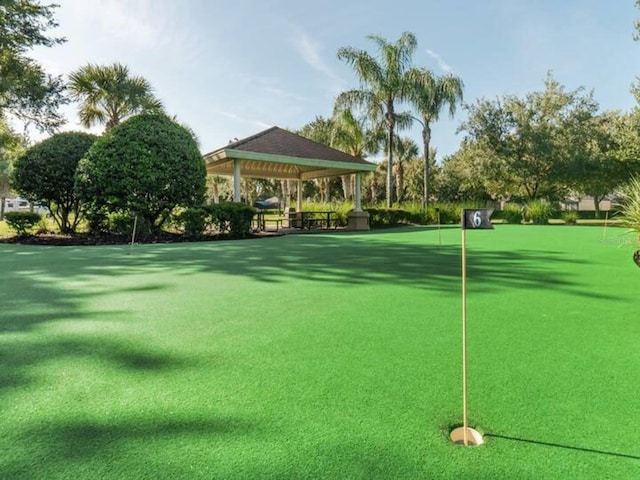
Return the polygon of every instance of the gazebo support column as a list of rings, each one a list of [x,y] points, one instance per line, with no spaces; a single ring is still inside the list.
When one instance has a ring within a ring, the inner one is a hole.
[[[297,199],[296,212],[301,212],[302,210],[302,197],[303,199],[302,192],[302,180],[298,178],[297,183]]]
[[[235,158],[234,163],[233,187],[233,198],[234,202],[241,202],[241,177],[240,160],[236,159]]]
[[[357,173],[355,177],[355,207],[353,211],[348,214],[348,219],[347,230],[370,230],[369,219],[369,213],[362,211],[361,202],[361,174]]]

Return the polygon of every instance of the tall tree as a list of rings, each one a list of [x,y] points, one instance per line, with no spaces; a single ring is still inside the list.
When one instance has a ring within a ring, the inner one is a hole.
[[[419,121],[422,127],[422,132],[424,155],[423,183],[424,187],[423,198],[423,208],[427,209],[429,205],[430,187],[430,161],[429,157],[431,137],[431,124],[439,119],[441,111],[447,106],[451,117],[455,114],[456,105],[462,101],[464,84],[460,78],[452,74],[438,76],[425,69],[412,69],[408,75],[411,83],[410,98],[420,117]]]
[[[469,116],[460,129],[468,132],[468,139],[484,152],[489,163],[485,166],[505,183],[517,186],[521,192],[511,192],[529,199],[557,197],[561,195],[566,184],[566,164],[571,154],[572,145],[564,140],[567,133],[575,130],[576,126],[593,118],[599,108],[591,93],[585,94],[582,87],[569,92],[549,74],[545,82],[545,91],[528,93],[524,98],[509,96],[493,101],[482,99],[467,108]]]
[[[377,50],[376,57],[366,51],[350,47],[343,47],[338,50],[337,56],[353,67],[361,83],[361,88],[342,92],[335,101],[338,107],[355,107],[364,109],[372,119],[382,119],[386,125],[387,135],[387,153],[388,163],[386,183],[386,197],[387,207],[391,207],[393,200],[393,172],[394,136],[396,132],[396,127],[406,127],[410,119],[406,116],[400,117],[396,111],[396,104],[408,99],[409,85],[407,74],[411,67],[412,56],[418,45],[415,36],[409,32],[404,32],[394,44],[381,37],[374,35],[367,37],[374,42]]]
[[[154,96],[151,84],[144,77],[131,75],[127,66],[117,63],[105,66],[89,64],[70,74],[68,87],[71,92],[72,99],[81,103],[78,112],[82,125],[88,128],[96,124],[104,124],[107,131],[129,117],[146,110],[162,109],[162,102]]]
[[[67,101],[63,94],[64,84],[61,78],[52,76],[46,73],[41,65],[26,55],[31,48],[39,46],[50,47],[65,42],[64,38],[46,36],[46,31],[57,26],[54,16],[54,10],[58,5],[42,5],[36,0],[3,0],[0,4],[0,114],[13,116],[27,124],[32,124],[44,131],[53,131],[65,121],[57,112],[58,107]]]

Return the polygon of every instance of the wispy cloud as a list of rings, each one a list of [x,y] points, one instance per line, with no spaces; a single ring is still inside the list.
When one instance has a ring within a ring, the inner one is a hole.
[[[446,73],[454,73],[454,69],[449,64],[445,62],[441,56],[433,50],[427,49],[426,52],[431,58],[435,60],[439,68]]]
[[[305,63],[335,82],[343,85],[345,82],[325,61],[322,56],[322,47],[319,43],[312,40],[305,32],[298,28],[293,27],[294,33],[292,37],[292,42],[295,49],[300,55]]]
[[[241,123],[254,125],[260,128],[264,129],[272,127],[274,125],[255,119],[246,117],[235,113],[220,109],[216,109],[215,112],[225,117],[230,119]]]

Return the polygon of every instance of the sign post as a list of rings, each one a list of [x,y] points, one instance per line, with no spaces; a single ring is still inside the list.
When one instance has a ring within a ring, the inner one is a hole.
[[[466,446],[470,445],[478,445],[482,443],[482,437],[480,433],[468,426],[468,397],[467,374],[467,323],[466,300],[466,272],[467,268],[466,261],[466,230],[493,229],[490,219],[493,209],[463,209],[461,217],[462,247],[462,360],[462,369],[463,383],[462,387],[463,419],[463,427],[454,429],[451,435],[451,439],[457,443],[461,443]]]

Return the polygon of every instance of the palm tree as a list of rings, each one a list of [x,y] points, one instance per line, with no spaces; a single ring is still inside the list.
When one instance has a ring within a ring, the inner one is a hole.
[[[68,87],[71,91],[72,99],[80,102],[79,113],[81,124],[88,128],[95,124],[104,124],[106,132],[128,117],[149,109],[163,109],[161,101],[155,97],[150,83],[143,77],[130,75],[128,67],[118,63],[110,65],[104,66],[89,64],[70,74]]]
[[[388,164],[386,184],[387,207],[391,207],[393,199],[393,179],[392,175],[393,157],[393,143],[396,126],[403,127],[398,121],[398,116],[395,110],[396,103],[408,99],[409,84],[406,74],[410,67],[412,56],[417,46],[416,37],[411,33],[405,31],[395,43],[390,43],[382,37],[374,35],[367,37],[376,44],[379,59],[365,51],[349,47],[343,47],[339,49],[337,54],[338,58],[345,61],[354,68],[363,88],[342,92],[335,101],[338,107],[362,107],[373,121],[380,120],[384,121],[387,130]]]
[[[397,157],[397,161],[394,167],[394,171],[396,179],[396,189],[398,202],[402,202],[404,198],[404,192],[405,188],[404,183],[404,163],[416,157],[417,157],[419,151],[418,146],[413,139],[406,137],[401,138],[396,138],[394,147]]]
[[[431,129],[430,124],[438,120],[441,111],[445,105],[449,105],[449,113],[452,118],[455,113],[456,103],[462,102],[464,85],[461,79],[455,75],[449,74],[438,76],[426,69],[412,69],[407,75],[411,84],[410,100],[420,115],[420,119],[416,119],[422,124],[422,134],[424,145],[424,166],[423,177],[424,181],[423,208],[427,209],[429,205],[429,193],[430,161],[429,157],[431,136]]]
[[[348,108],[340,110],[335,107],[332,119],[332,134],[330,146],[356,157],[363,157],[367,154],[376,154],[379,150],[380,145],[382,141],[379,130],[373,130],[366,127],[366,119],[355,117],[352,110]],[[342,178],[344,197],[346,201],[352,198],[352,183],[353,175],[343,175]]]

